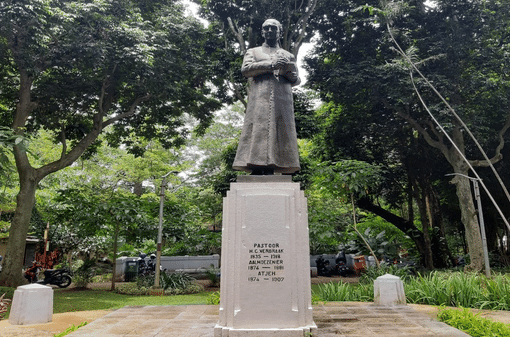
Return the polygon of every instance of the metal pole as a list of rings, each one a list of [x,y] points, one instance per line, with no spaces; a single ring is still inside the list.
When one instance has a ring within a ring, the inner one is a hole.
[[[155,274],[155,281],[154,288],[160,288],[160,268],[161,256],[162,234],[163,211],[164,201],[164,188],[166,181],[166,174],[162,181],[160,191],[160,197],[159,220],[158,232],[157,247],[156,259]]]
[[[484,254],[485,268],[485,273],[487,278],[490,278],[491,275],[490,268],[488,251],[484,221],[482,207],[480,193],[477,179],[472,179],[474,187],[475,195],[477,202],[478,213],[480,225],[482,240],[483,250]]]

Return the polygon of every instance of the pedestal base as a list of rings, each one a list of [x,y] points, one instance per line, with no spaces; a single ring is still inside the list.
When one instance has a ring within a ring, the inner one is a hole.
[[[316,326],[303,328],[289,329],[236,329],[223,327],[216,325],[214,333],[214,337],[297,337],[310,336],[315,335]]]
[[[221,269],[221,289],[220,318],[215,330],[215,337],[238,336],[277,336],[302,337],[316,328],[312,316],[307,211],[306,199],[298,184],[290,181],[290,176],[269,176],[256,177],[250,176],[242,182],[231,184],[231,189],[224,200]]]

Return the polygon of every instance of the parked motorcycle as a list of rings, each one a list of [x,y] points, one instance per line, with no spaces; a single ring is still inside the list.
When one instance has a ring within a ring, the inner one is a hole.
[[[346,265],[343,261],[338,261],[335,266],[334,269],[334,274],[342,276],[342,277],[346,277],[349,271],[348,267]]]
[[[329,261],[326,260],[321,256],[316,259],[317,272],[319,276],[324,276],[328,277],[331,276],[331,271],[329,267]]]
[[[49,284],[56,285],[61,288],[66,288],[72,283],[72,279],[70,270],[66,269],[48,269],[43,272],[44,276],[44,280],[37,281],[38,284]]]
[[[150,266],[151,260],[147,261],[146,260],[146,256],[148,256],[144,253],[140,253],[139,255],[138,262],[138,275],[141,276],[145,276],[149,275],[154,274],[154,271],[151,265]]]
[[[44,276],[44,280],[38,280],[38,273],[42,268],[42,264],[36,261],[33,261],[32,266],[26,269],[24,277],[31,283],[56,285],[61,288],[65,288],[69,286],[72,282],[71,271],[67,269],[48,269],[43,272]]]

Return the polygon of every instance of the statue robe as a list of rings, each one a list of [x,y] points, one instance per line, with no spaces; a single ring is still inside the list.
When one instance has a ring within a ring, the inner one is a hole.
[[[293,173],[300,170],[294,113],[292,87],[300,83],[297,70],[295,57],[290,53],[278,47],[273,48],[264,43],[261,47],[249,49],[245,55],[241,71],[244,76],[248,78],[249,84],[248,102],[242,132],[233,166],[235,170],[251,171],[258,167],[267,167],[273,169],[277,173]],[[289,59],[292,63],[283,69],[273,70],[272,66],[278,54],[282,54]]]

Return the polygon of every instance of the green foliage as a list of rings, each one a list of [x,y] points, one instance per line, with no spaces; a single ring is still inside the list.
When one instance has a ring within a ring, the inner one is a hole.
[[[214,305],[219,305],[220,303],[220,293],[221,292],[218,291],[210,293],[207,299],[207,304]]]
[[[195,279],[188,274],[175,272],[176,273],[161,273],[161,280],[160,284],[164,290],[173,289],[186,289]]]
[[[203,291],[203,287],[200,285],[193,282],[194,280],[190,275],[183,273],[163,273],[160,274],[160,286],[162,287],[164,295],[172,295],[195,294]],[[120,294],[123,294],[141,296],[150,295],[155,283],[155,275],[138,276],[135,283],[121,284],[117,286],[115,291]]]
[[[364,284],[354,285],[342,282],[332,282],[325,284],[320,284],[314,294],[316,296],[322,301],[358,301],[365,302],[374,300],[374,288],[373,283],[368,284]]]
[[[56,289],[54,293],[54,313],[61,313],[78,311],[118,309],[126,306],[149,305],[180,305],[205,304],[209,293],[201,292],[185,295],[161,296],[135,295],[130,295],[122,294],[105,290],[96,290],[74,291],[71,289]],[[127,284],[123,284],[119,287],[127,286]],[[134,283],[129,283],[136,286]]]
[[[220,275],[219,277],[220,270],[215,268],[211,265],[206,271],[206,275],[210,282],[210,286],[215,287],[219,285],[220,281]]]
[[[318,164],[314,178],[314,183],[327,193],[339,197],[348,197],[352,192],[356,197],[369,194],[372,189],[376,188],[382,178],[383,169],[379,166],[360,161],[352,160],[343,160],[336,162],[323,162]]]
[[[160,285],[165,291],[171,289],[186,289],[195,279],[188,274],[176,272],[172,273],[162,272],[160,275]],[[148,289],[154,286],[155,282],[155,275],[137,276],[136,284],[138,288]]]
[[[393,259],[398,257],[404,251],[414,257],[415,247],[411,239],[400,230],[380,217],[369,213],[368,214],[360,212],[357,227],[367,241],[374,252],[379,258],[383,257]],[[354,253],[360,253],[364,255],[369,255],[369,251],[358,235],[350,229],[347,229],[345,235],[347,243],[345,247],[346,251]]]
[[[6,293],[5,293],[0,296],[0,321],[4,317],[8,310],[8,307],[11,301],[11,299],[6,298]]]
[[[94,260],[90,259],[86,259],[80,265],[75,267],[73,271],[73,282],[76,288],[86,288],[88,284],[92,282],[94,275],[95,277],[95,272],[94,268],[96,264]]]
[[[75,331],[81,327],[82,327],[88,324],[86,321],[81,323],[77,326],[74,325],[74,324],[70,327],[68,328],[64,331],[60,333],[55,334],[54,337],[63,337]]]
[[[360,277],[359,282],[361,284],[372,284],[377,278],[386,274],[389,274],[397,276],[405,282],[411,278],[412,272],[407,266],[401,267],[392,264],[390,265],[382,263],[379,268],[372,266],[367,267]]]
[[[410,278],[405,285],[407,300],[412,303],[453,306],[483,309],[504,310],[510,310],[510,279],[507,275],[497,274],[490,279],[480,274],[472,273],[451,273],[435,271],[427,275],[419,275],[414,278]]]
[[[14,293],[16,289],[16,288],[0,286],[0,293],[5,294],[5,298],[12,299],[13,299]]]
[[[510,336],[510,325],[499,322],[494,322],[489,319],[481,317],[477,314],[474,314],[464,307],[462,310],[441,308],[438,314],[438,319],[457,329],[461,330],[474,337],[497,337]]]
[[[388,273],[399,276],[403,280],[407,303],[411,303],[442,306],[450,306],[480,309],[501,310],[510,310],[510,279],[507,275],[497,274],[490,279],[481,274],[471,273],[434,271],[426,275],[411,276],[405,269],[397,269],[392,266],[379,269],[369,268],[366,275],[361,278],[358,285],[339,283],[330,283],[314,287],[314,294],[324,301],[373,301],[373,281],[378,277]]]

